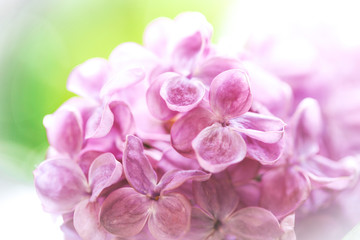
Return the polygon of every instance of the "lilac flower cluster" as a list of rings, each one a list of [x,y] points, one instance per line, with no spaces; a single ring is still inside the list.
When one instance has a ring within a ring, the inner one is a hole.
[[[120,44],[111,54],[109,59],[93,58],[76,67],[69,76],[67,89],[80,96],[71,98],[52,114],[43,119],[50,145],[46,159],[34,172],[36,189],[45,211],[62,216],[64,222],[62,228],[66,239],[106,240],[111,239],[187,239],[192,240],[215,239],[295,239],[295,214],[300,213],[304,215],[318,209],[322,202],[353,186],[357,181],[359,163],[352,154],[333,160],[329,151],[331,137],[325,132],[322,108],[315,98],[298,98],[295,89],[276,75],[263,69],[250,52],[236,53],[231,57],[211,42],[212,28],[203,15],[196,13],[182,13],[174,19],[160,18],[149,24],[144,35],[144,46],[133,43]]]

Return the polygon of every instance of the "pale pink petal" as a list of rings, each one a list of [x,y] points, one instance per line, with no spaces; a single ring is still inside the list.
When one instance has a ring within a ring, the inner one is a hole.
[[[72,92],[84,97],[93,99],[98,100],[100,91],[102,87],[108,79],[110,68],[108,63],[106,59],[100,58],[92,58],[81,64],[74,69],[71,73],[68,79],[67,85],[67,89]]]
[[[86,124],[86,130],[85,139],[94,138],[100,138],[106,136],[110,131],[113,125],[114,121],[114,116],[110,109],[108,105],[103,106],[105,107],[101,107],[97,108],[88,120]]]
[[[275,143],[267,143],[260,141],[254,139],[246,136],[244,136],[245,141],[247,146],[247,157],[259,161],[261,164],[266,165],[271,165],[277,162],[283,154],[285,146],[285,139],[283,138],[279,141]]]
[[[199,169],[200,167],[196,159],[187,158],[180,154],[173,148],[169,148],[169,149],[164,151],[161,159],[159,163],[158,162],[158,167],[159,167],[167,171],[170,170],[180,169],[184,170]]]
[[[280,119],[273,116],[260,114],[251,112],[248,112],[237,118],[230,120],[230,127],[239,132],[245,134],[249,137],[265,143],[275,143],[279,141],[283,137],[284,133],[284,128],[286,124]]]
[[[294,144],[295,149],[297,156],[302,157],[307,157],[316,154],[319,150],[319,139],[323,130],[323,126],[320,107],[318,103],[315,99],[310,98],[306,98],[298,105],[297,109],[292,118],[290,126],[293,132]]]
[[[125,141],[126,137],[126,135],[130,134],[134,134],[135,130],[135,123],[134,118],[131,111],[129,107],[125,102],[119,101],[113,101],[115,102],[111,102],[109,106],[114,116],[114,125],[113,127],[117,130],[117,134],[119,134],[122,140]]]
[[[102,88],[100,92],[100,97],[103,99],[110,99],[111,97],[112,96],[121,91],[137,84],[145,79],[146,74],[143,69],[139,68],[132,68],[128,69],[122,70],[112,74],[110,79],[109,80]]]
[[[112,153],[104,153],[96,158],[93,162],[90,167],[89,174],[89,183],[92,190],[92,194],[90,200],[94,202],[104,189],[120,181],[122,174],[122,167],[121,163],[116,160]]]
[[[189,111],[198,105],[203,98],[205,94],[205,87],[200,81],[193,79],[191,80],[187,78],[180,75],[173,74],[164,82],[160,90],[160,95],[165,101],[169,109],[174,111],[185,112]]]
[[[73,219],[72,218],[68,220],[64,220],[64,223],[60,226],[62,233],[63,231],[64,236],[64,240],[82,240],[82,239],[78,234],[74,227],[73,223]]]
[[[252,102],[252,96],[250,90],[249,82],[247,73],[245,71],[238,69],[234,69],[225,71],[216,76],[212,82],[210,88],[210,93],[209,98],[211,107],[214,113],[219,117],[228,119],[237,117],[245,113],[250,109]]]
[[[106,136],[99,138],[93,138],[87,139],[86,144],[83,149],[84,153],[86,151],[98,151],[103,153],[106,152],[111,152],[116,155],[117,154],[119,153],[119,150],[116,148],[115,143],[117,139],[116,132],[111,130]]]
[[[73,161],[69,159],[53,159],[51,160],[47,160],[42,163],[33,171],[36,190],[45,211],[52,213],[65,213],[73,211],[77,203],[79,203],[82,199],[90,197],[89,196],[90,189],[86,179],[80,167]]]
[[[157,56],[150,51],[144,47],[136,43],[132,42],[126,42],[128,43],[123,43],[116,47],[111,53],[109,57],[109,63],[113,69],[121,69],[119,70],[134,68],[139,68],[143,69],[148,74],[155,66],[159,64],[159,60]]]
[[[180,41],[174,49],[173,53],[171,57],[173,64],[174,71],[179,73],[185,76],[187,76],[192,73],[195,64],[200,53],[203,48],[203,41],[202,36],[200,32],[196,32],[190,36],[188,36]]]
[[[202,130],[192,142],[193,147],[200,165],[202,167],[206,170],[214,173],[219,172],[223,170],[229,166],[243,160],[246,154],[246,145],[244,140],[240,134],[227,127],[223,127],[218,123],[213,124],[213,125]]]
[[[146,97],[148,108],[151,114],[156,118],[157,118],[161,120],[168,120],[172,118],[177,113],[173,111],[168,108],[166,103],[164,99],[161,97],[160,92],[160,88],[161,90],[163,84],[167,79],[172,78],[178,74],[172,73],[164,73],[157,77],[154,81],[150,86],[146,94]]]
[[[75,229],[82,239],[91,240],[106,240],[108,235],[107,231],[102,227],[100,223],[99,218],[100,207],[98,203],[91,203],[87,200],[84,200],[78,204],[75,209],[74,216],[74,221],[73,219]]]
[[[83,121],[80,114],[77,110],[63,107],[58,109],[55,113],[45,116],[43,123],[47,131],[47,137],[50,144],[53,147],[59,152],[69,154],[71,157],[78,153],[81,149],[83,144]]]
[[[149,228],[145,226],[141,232],[134,236],[130,237],[117,237],[110,240],[157,240],[151,234],[148,229]]]
[[[240,206],[244,207],[255,206],[259,206],[260,198],[261,194],[260,183],[258,182],[261,178],[261,176],[258,176],[256,181],[250,181],[246,184],[244,184],[237,186],[233,186],[237,189],[236,190],[240,197],[241,195],[240,202]]]
[[[222,220],[228,217],[237,207],[239,202],[239,198],[237,194],[232,185],[231,181],[229,177],[226,173],[221,173],[212,176],[209,180],[201,182],[193,182],[193,193],[196,204],[210,216],[212,216],[212,218]]]
[[[211,175],[204,172],[200,170],[174,170],[172,171],[166,172],[161,179],[156,187],[156,192],[163,192],[172,190],[182,185],[184,182],[189,181],[204,181],[209,179]]]
[[[175,122],[171,129],[171,138],[172,146],[181,154],[188,157],[193,157],[194,154],[191,142],[203,129],[213,124],[214,120],[212,119],[213,115],[210,111],[201,107],[199,107],[192,110]]]
[[[91,165],[94,160],[104,152],[93,150],[84,150],[80,152],[80,153],[77,157],[77,163],[85,174],[86,178],[88,178],[88,173]]]
[[[358,179],[359,172],[359,168],[355,160],[350,157],[344,158],[337,161],[331,160],[325,157],[319,155],[315,155],[305,161],[302,165],[304,168],[304,173],[310,178],[313,190],[314,189],[322,187],[339,191],[345,189],[354,185]]]
[[[191,217],[191,228],[184,238],[184,239],[199,240],[204,240],[204,239],[208,240],[210,235],[211,236],[214,232],[214,225],[216,221],[214,218],[209,216],[199,208],[194,207],[192,208]]]
[[[148,24],[144,32],[143,38],[144,46],[160,57],[165,57],[167,54],[169,50],[172,33],[175,29],[174,28],[174,21],[168,18],[164,17],[161,17],[154,20]]]
[[[259,162],[248,158],[245,158],[244,160],[237,164],[235,164],[227,168],[227,170],[231,178],[232,182],[234,186],[240,186],[240,185],[248,183],[248,182],[256,177],[258,173],[260,166],[261,166]]]
[[[242,64],[236,59],[220,57],[216,56],[217,57],[212,57],[207,59],[203,62],[201,64],[198,69],[194,71],[193,77],[200,79],[206,86],[210,86],[214,78],[219,74],[227,70],[234,69],[238,69],[242,67]]]
[[[291,87],[285,82],[253,63],[249,61],[245,61],[247,62],[242,62],[245,68],[249,75],[252,92],[254,101],[259,102],[268,108],[270,112],[276,116],[280,117],[284,117],[289,115],[293,102],[293,95]]]
[[[204,15],[198,12],[185,12],[176,16],[174,20],[177,31],[177,36],[181,39],[185,38],[186,36],[190,36],[197,32],[200,32],[202,36],[204,42],[207,43],[210,41],[212,35],[213,29],[212,25],[209,23]]]
[[[189,201],[182,195],[178,193],[171,193],[160,197],[158,201],[154,202],[153,207],[152,213],[148,221],[148,226],[151,233],[156,239],[160,240],[164,240],[177,239],[184,235],[188,230],[190,226],[191,210],[191,206]]]
[[[280,239],[281,240],[296,240],[296,236],[294,228],[295,226],[295,214],[292,214],[287,216],[280,222],[281,228],[284,232]]]
[[[69,111],[74,111],[80,113],[80,115],[82,119],[83,129],[85,129],[85,124],[94,111],[99,105],[99,103],[94,101],[93,100],[80,97],[72,97],[63,103],[61,107],[58,109],[66,109]]]
[[[144,153],[144,149],[142,141],[138,138],[129,134],[126,139],[125,148],[123,155],[123,166],[125,175],[130,184],[138,191],[144,194],[152,192],[157,182],[157,177],[156,173]]]
[[[228,227],[230,231],[241,239],[252,240],[272,240],[277,239],[281,236],[283,232],[278,221],[274,215],[269,211],[265,209],[257,207],[248,207],[239,210],[232,215],[231,216],[228,222]]]
[[[308,178],[303,174],[297,170],[292,168],[278,168],[265,172],[261,180],[261,191],[260,206],[265,208],[269,210],[276,216],[280,218],[285,216],[293,212],[308,198],[310,191],[310,183]]]
[[[144,94],[140,101],[137,102],[135,106],[132,104],[131,109],[136,125],[136,134],[143,139],[157,140],[166,141],[170,141],[170,137],[168,133],[169,133],[170,129],[163,126],[167,125],[157,119],[151,114],[147,105],[147,102]],[[169,122],[171,127],[172,124],[172,119]]]
[[[139,233],[143,228],[147,220],[150,213],[149,210],[152,204],[151,200],[144,195],[137,193],[133,188],[129,188],[121,188],[112,192],[104,201],[100,211],[100,221],[103,227],[109,232],[115,235],[122,237],[130,237],[135,235]]]

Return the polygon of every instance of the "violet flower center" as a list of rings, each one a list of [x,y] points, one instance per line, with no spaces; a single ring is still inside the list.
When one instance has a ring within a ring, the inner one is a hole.
[[[214,231],[215,230],[219,230],[222,225],[222,222],[220,220],[216,220],[216,221],[213,226]]]
[[[223,120],[225,121],[220,122],[222,126],[222,127],[226,127],[230,125],[230,122],[227,120]]]
[[[153,192],[153,194],[152,192],[150,196],[149,194],[148,196],[151,200],[158,201],[160,197],[160,193],[158,192]]]

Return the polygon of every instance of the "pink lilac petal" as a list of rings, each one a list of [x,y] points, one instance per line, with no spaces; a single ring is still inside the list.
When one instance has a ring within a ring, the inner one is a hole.
[[[193,193],[195,202],[207,215],[213,217],[211,218],[222,220],[228,217],[237,207],[239,202],[239,198],[233,187],[230,179],[227,173],[223,172],[212,176],[209,180],[201,182],[193,182]]]
[[[198,79],[202,81],[205,85],[209,87],[211,84],[214,78],[219,74],[227,70],[233,69],[237,69],[242,68],[242,64],[237,60],[235,59],[216,56],[215,57],[211,57],[204,60],[198,68],[194,70],[193,77]]]
[[[295,214],[291,214],[291,215],[286,216],[280,223],[281,228],[284,232],[280,238],[280,240],[296,240],[296,236],[294,228],[295,226]]]
[[[311,188],[309,179],[301,172],[293,168],[278,168],[276,169],[270,170],[264,173],[262,177],[261,184],[261,191],[260,206],[270,210],[273,214],[279,218],[281,218],[295,211],[309,196]]]
[[[142,141],[138,138],[129,134],[126,139],[125,149],[123,155],[123,162],[122,160],[125,175],[131,186],[135,188],[139,192],[144,194],[151,193],[157,183],[157,177],[156,173],[144,153],[144,149]]]
[[[190,79],[183,77],[179,75],[176,78],[175,75],[168,79],[165,80],[160,90],[160,95],[165,101],[169,109],[174,111],[183,112],[187,112],[197,106],[203,98],[205,94],[205,86],[201,82],[194,79]]]
[[[141,232],[134,236],[130,237],[125,237],[127,238],[121,237],[116,237],[113,239],[111,240],[158,240],[154,238],[149,231],[147,226],[145,226]]]
[[[174,170],[172,171],[166,172],[161,179],[155,189],[156,192],[164,193],[163,192],[172,190],[181,186],[184,182],[189,181],[205,181],[209,179],[211,175],[204,172],[200,170]]]
[[[140,194],[133,189],[134,188],[125,187],[116,190],[111,193],[104,201],[100,211],[100,221],[103,227],[109,232],[120,237],[130,237],[135,235],[139,233],[144,227],[150,213],[149,210],[152,204],[151,200],[144,195]]]
[[[63,103],[59,109],[67,109],[67,110],[76,112],[80,113],[80,115],[82,119],[82,128],[85,129],[85,125],[87,121],[94,111],[99,105],[99,103],[85,98],[79,97],[72,97],[64,103]]]
[[[326,141],[326,147],[332,159],[339,159],[346,156],[359,154],[360,138],[357,136],[360,131],[360,126],[359,122],[360,116],[360,101],[359,88],[352,84],[348,86],[334,89],[330,97],[322,107],[324,115],[325,124],[324,125],[325,130],[324,133]],[[354,75],[358,77],[358,74]]]
[[[34,170],[34,178],[36,190],[45,211],[52,213],[67,213],[73,211],[76,205],[83,199],[89,197],[90,191],[86,178],[79,166],[73,161],[69,159],[51,159],[43,162]]]
[[[75,209],[74,216],[74,226],[77,232],[82,239],[91,240],[103,240],[110,239],[108,235],[109,235],[107,231],[102,227],[98,218],[99,213],[100,209],[100,205],[97,203],[92,203],[87,200],[84,200],[78,204]]]
[[[90,167],[92,163],[96,158],[102,154],[103,154],[103,152],[95,150],[84,150],[80,152],[77,158],[77,164],[79,165],[88,180],[88,175]]]
[[[60,226],[61,231],[62,231],[64,236],[64,240],[82,240],[82,239],[78,234],[75,228],[74,229],[73,220],[72,218],[70,219],[65,221],[64,219],[64,223]]]
[[[213,124],[213,125],[202,130],[192,142],[192,145],[195,152],[200,165],[204,169],[213,173],[219,172],[223,170],[229,166],[243,160],[246,154],[246,144],[244,140],[241,135],[229,128],[221,126],[222,125],[218,123]]]
[[[169,109],[164,99],[161,97],[160,92],[163,84],[167,79],[177,77],[177,74],[173,73],[165,73],[160,75],[159,75],[150,86],[147,91],[146,96],[147,105],[150,112],[154,117],[160,120],[168,120],[175,116],[176,112]]]
[[[181,74],[185,76],[189,76],[193,72],[194,66],[199,57],[203,48],[203,41],[202,36],[200,32],[195,32],[195,33],[181,40],[175,47],[171,57],[174,71]]]
[[[177,36],[180,40],[181,39],[185,38],[186,36],[190,36],[197,32],[200,32],[203,39],[205,43],[209,42],[211,38],[213,30],[213,29],[212,25],[208,22],[204,15],[198,12],[185,12],[176,16],[174,20],[177,31],[178,29]]]
[[[247,157],[258,161],[262,164],[265,165],[272,165],[276,163],[281,157],[284,151],[285,145],[285,139],[283,138],[279,141],[275,143],[265,143],[246,136],[244,136],[245,141],[247,146]]]
[[[198,107],[190,111],[175,122],[171,129],[171,142],[173,147],[181,154],[187,157],[194,157],[194,153],[191,142],[195,139],[198,134],[205,128],[212,125],[216,121],[212,119],[213,115],[210,111],[202,107]]]
[[[266,106],[273,115],[280,117],[287,117],[290,113],[293,102],[293,95],[291,87],[285,82],[255,64],[249,61],[245,61],[243,64],[249,75],[250,81],[250,85],[252,90],[254,101],[257,101]]]
[[[216,220],[211,216],[210,216],[199,208],[194,207],[192,208],[191,217],[191,226],[190,230],[184,239],[199,240],[204,240],[204,239],[208,240],[211,235],[214,234],[214,223]]]
[[[170,148],[166,150],[165,150],[158,165],[158,166],[166,171],[178,169],[187,170],[196,169],[200,169],[200,167],[198,163],[195,159],[187,158],[178,153],[174,148]]]
[[[106,136],[99,138],[91,138],[86,140],[86,144],[83,149],[82,151],[94,151],[107,152],[111,152],[116,156],[120,153],[118,149],[116,148],[115,143],[117,139],[116,133],[113,128]]]
[[[252,97],[250,89],[248,76],[246,72],[242,70],[238,69],[234,69],[225,71],[216,76],[213,80],[210,87],[209,98],[211,108],[216,115],[220,118],[231,119],[239,116],[245,113],[250,109],[252,102]]]
[[[303,172],[309,177],[313,189],[320,188],[320,187],[340,191],[353,186],[358,180],[359,172],[359,168],[356,162],[353,158],[349,157],[334,161],[320,155],[315,155],[307,160],[303,165],[305,171]]]
[[[107,60],[102,58],[93,58],[86,61],[75,68],[71,73],[68,79],[67,84],[67,89],[72,92],[80,96],[91,99],[99,100],[99,94],[102,87],[108,79],[110,68]]]
[[[50,115],[45,116],[43,123],[47,131],[47,137],[49,142],[51,146],[55,148],[58,152],[68,154],[72,157],[80,151],[82,147],[83,143],[83,121],[79,112],[74,109],[64,107],[59,109],[54,113]]]
[[[265,209],[258,207],[248,207],[239,210],[230,216],[228,223],[228,227],[230,231],[241,239],[248,240],[272,240],[277,239],[281,236],[283,232],[277,219],[271,212]]]
[[[144,46],[159,57],[166,57],[167,54],[170,49],[169,48],[171,43],[170,42],[170,36],[173,36],[174,26],[174,21],[168,18],[164,17],[161,17],[154,20],[148,24],[144,32],[143,38]]]
[[[88,120],[86,124],[85,139],[94,138],[100,138],[106,136],[110,131],[113,125],[114,121],[114,116],[110,109],[108,104],[107,104],[103,107],[101,107],[97,108]]]
[[[234,186],[236,191],[241,197],[239,206],[244,207],[255,206],[259,206],[260,199],[261,195],[260,183],[255,181],[250,181],[247,183],[242,185],[236,186]]]
[[[246,135],[251,138],[261,141],[265,143],[275,143],[279,141],[283,137],[284,133],[284,128],[286,125],[282,120],[278,118],[273,116],[260,114],[251,112],[248,112],[237,118],[230,120],[230,127],[237,131]]]
[[[294,145],[296,153],[300,157],[307,157],[317,153],[319,150],[319,140],[322,134],[323,124],[322,120],[320,107],[318,103],[315,99],[310,98],[306,98],[298,105],[297,109],[292,118],[291,122],[291,126],[293,130]]]
[[[163,126],[167,126],[163,122],[156,119],[150,112],[147,106],[146,98],[144,94],[135,105],[130,105],[131,109],[136,125],[136,133],[139,138],[153,141],[158,140],[156,141],[170,142],[169,128]],[[172,125],[172,119],[168,123]]]
[[[228,172],[231,178],[232,184],[236,187],[247,183],[251,180],[255,178],[258,174],[261,164],[257,161],[247,158],[244,159],[244,160],[227,168],[227,172]]]
[[[144,80],[146,76],[146,72],[141,68],[137,67],[133,67],[135,68],[125,69],[112,74],[108,82],[101,88],[100,95],[101,99],[106,100],[111,99],[111,97],[122,90],[127,89],[139,83]]]
[[[104,189],[120,181],[122,174],[122,167],[121,163],[116,160],[113,154],[109,153],[104,153],[96,158],[93,162],[90,167],[89,174],[89,184],[92,190],[92,194],[90,199],[91,203],[95,201]]]
[[[153,68],[159,64],[159,58],[153,53],[144,47],[136,43],[132,42],[126,42],[128,43],[123,43],[116,47],[111,53],[109,57],[109,62],[112,68],[113,69],[123,71],[124,69],[139,68],[143,69],[147,75],[149,74]],[[125,81],[127,79],[122,79]]]
[[[125,102],[119,101],[114,101],[109,104],[109,106],[114,116],[114,122],[113,129],[114,127],[122,140],[123,141],[125,141],[126,137],[126,135],[130,134],[134,134],[136,129],[135,128],[135,123],[134,118],[131,111],[129,107]]]
[[[154,202],[151,216],[149,217],[148,224],[149,230],[154,237],[159,240],[163,240],[178,239],[185,234],[188,230],[190,226],[191,210],[191,205],[189,201],[182,194],[176,193],[170,193],[160,197],[158,201]]]

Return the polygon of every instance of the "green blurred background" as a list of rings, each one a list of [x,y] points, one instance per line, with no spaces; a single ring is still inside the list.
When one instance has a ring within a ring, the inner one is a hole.
[[[28,181],[32,181],[32,170],[43,160],[47,146],[46,133],[42,123],[44,115],[54,112],[64,101],[73,95],[66,90],[66,81],[71,70],[77,65],[92,57],[102,57],[107,58],[112,50],[120,43],[130,41],[142,43],[142,34],[147,24],[156,17],[164,16],[172,18],[184,11],[201,11],[213,25],[215,30],[213,38],[215,42],[218,36],[216,29],[220,28],[228,8],[232,1],[201,0],[197,1],[187,0],[178,1],[160,0],[119,0],[97,1],[81,0],[73,1],[69,0],[59,1],[25,1],[17,0],[12,2],[8,1],[0,1],[1,38],[0,53],[0,174]]]

